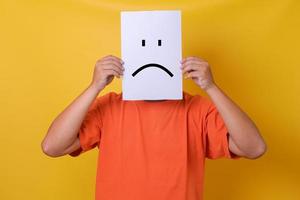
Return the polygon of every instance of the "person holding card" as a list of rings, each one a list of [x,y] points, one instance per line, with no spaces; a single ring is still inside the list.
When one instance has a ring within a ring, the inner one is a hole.
[[[96,185],[96,200],[132,200],[136,199],[151,200],[197,200],[202,199],[205,158],[214,159],[225,157],[235,159],[242,158],[255,159],[263,155],[266,150],[266,145],[255,124],[222,90],[214,81],[208,62],[198,57],[187,57],[181,61],[181,71],[186,77],[191,79],[208,94],[209,98],[198,95],[193,96],[183,91],[183,100],[140,100],[130,101],[122,100],[122,93],[110,92],[97,98],[99,93],[116,77],[121,77],[124,73],[124,63],[120,58],[113,56],[107,56],[102,58],[96,63],[92,80],[90,84],[52,123],[42,143],[42,149],[47,156],[56,157],[67,155],[77,156],[96,147],[100,149]]]

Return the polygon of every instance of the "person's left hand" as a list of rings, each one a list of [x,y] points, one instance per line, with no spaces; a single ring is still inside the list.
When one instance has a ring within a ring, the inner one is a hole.
[[[210,68],[209,63],[204,60],[200,58],[196,57],[187,57],[181,61],[182,67],[181,65],[182,73],[186,75],[185,78],[192,78],[196,84],[206,91],[210,88],[215,85],[212,74]]]

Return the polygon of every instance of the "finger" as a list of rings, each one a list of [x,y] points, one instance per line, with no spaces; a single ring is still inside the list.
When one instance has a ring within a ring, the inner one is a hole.
[[[115,76],[119,78],[120,78],[121,74],[120,74],[116,71],[112,69],[107,69],[106,71],[105,69],[103,73],[108,76],[111,75]]]
[[[193,59],[189,59],[183,60],[185,61],[181,64],[184,65],[190,63],[201,63],[205,62],[205,61],[201,59],[197,59],[191,58]]]
[[[198,71],[200,67],[198,66],[200,65],[195,64],[191,64],[187,66],[186,66],[182,71],[183,74],[187,72],[194,71]]]
[[[201,74],[197,71],[191,71],[193,72],[189,72],[185,77],[186,78],[198,78],[200,75]]]
[[[103,66],[113,64],[117,66],[119,69],[123,71],[124,69],[124,68],[121,63],[118,62],[114,60],[106,60],[108,61],[104,61],[99,64]]]
[[[196,60],[188,60],[190,61],[186,61],[186,62],[182,64],[181,69],[183,69],[187,66],[192,64],[196,64],[200,65],[204,62]]]
[[[112,62],[116,63],[116,64],[121,66],[122,68],[123,66],[123,62],[118,60],[114,58],[109,58],[102,60],[99,62],[97,63],[99,64],[105,63],[106,64]]]
[[[107,60],[114,60],[121,63],[124,63],[123,60],[118,57],[111,55],[109,55],[104,57],[100,60],[104,60],[102,61]]]
[[[120,74],[123,74],[123,70],[122,70],[117,66],[114,64],[113,63],[103,66],[103,69],[106,70],[113,70]]]

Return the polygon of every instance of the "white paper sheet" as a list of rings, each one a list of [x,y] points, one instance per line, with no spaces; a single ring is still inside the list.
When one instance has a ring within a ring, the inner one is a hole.
[[[181,11],[123,11],[121,14],[121,52],[125,69],[122,84],[122,88],[123,100],[148,100],[171,99],[182,99],[182,77],[180,60],[182,59],[181,30]]]

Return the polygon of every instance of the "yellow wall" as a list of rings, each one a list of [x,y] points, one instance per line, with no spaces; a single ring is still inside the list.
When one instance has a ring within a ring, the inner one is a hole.
[[[300,4],[298,0],[266,1],[259,0],[251,1],[223,0],[175,1],[168,3],[160,0],[134,1],[125,0],[121,1],[79,0],[53,0],[49,1],[31,0],[22,1],[2,0],[0,4],[0,88],[1,122],[0,147],[1,151],[0,176],[0,199],[7,200],[29,199],[34,200],[71,200],[93,199],[94,193],[97,151],[93,150],[77,158],[68,156],[60,158],[49,158],[42,154],[40,143],[54,117],[78,95],[90,82],[95,61],[100,57],[109,54],[120,56],[120,31],[119,10],[169,9],[182,9],[183,43],[183,54],[201,56],[210,62],[217,82],[255,121],[266,139],[269,149],[264,157],[256,161],[244,160],[233,161],[229,160],[208,161],[206,175],[205,196],[207,200],[229,199],[234,200],[293,200],[300,199],[300,127],[299,123],[300,101]],[[116,80],[102,92],[121,91],[121,80]],[[203,93],[190,81],[184,81],[184,88],[191,93]]]

